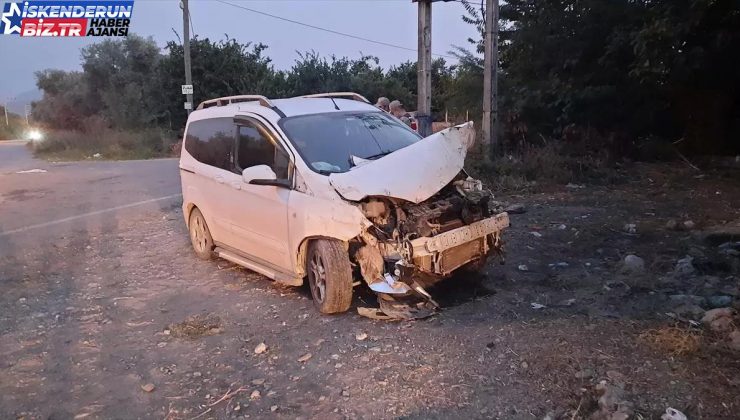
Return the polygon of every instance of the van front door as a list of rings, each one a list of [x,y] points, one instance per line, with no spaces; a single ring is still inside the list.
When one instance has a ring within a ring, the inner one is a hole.
[[[252,257],[256,257],[257,262],[266,262],[286,272],[292,272],[292,259],[289,254],[287,208],[291,189],[272,185],[258,185],[245,183],[240,174],[244,169],[259,165],[267,165],[273,170],[279,180],[290,180],[290,159],[284,149],[277,140],[277,136],[262,123],[255,118],[238,117],[236,121],[235,172],[227,182],[236,190],[231,197],[230,215],[233,245],[238,250]]]

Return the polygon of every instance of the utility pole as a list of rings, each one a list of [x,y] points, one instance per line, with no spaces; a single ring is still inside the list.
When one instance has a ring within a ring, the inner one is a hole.
[[[431,87],[431,69],[432,65],[431,48],[431,30],[432,2],[435,0],[416,0],[418,3],[418,49],[417,72],[417,112],[416,117],[418,124],[418,131],[421,136],[425,137],[432,134],[431,99],[432,90]]]
[[[493,160],[497,155],[499,146],[498,131],[498,30],[499,0],[486,0],[485,19],[485,31],[484,80],[483,119],[482,127],[483,133],[483,143],[488,149],[488,159]]]
[[[191,61],[190,52],[190,31],[189,24],[190,18],[188,0],[181,0],[181,4],[183,12],[183,40],[184,56],[185,78],[185,85],[192,85]],[[189,116],[192,111],[193,105],[193,96],[191,92],[186,95],[186,102],[185,107]]]
[[[6,126],[9,126],[8,112],[7,107],[7,100],[4,105],[4,112],[5,116]]]

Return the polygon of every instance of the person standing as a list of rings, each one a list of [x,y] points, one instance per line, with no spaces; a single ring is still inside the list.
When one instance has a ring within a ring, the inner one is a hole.
[[[395,100],[389,103],[389,109],[391,114],[399,119],[407,125],[411,126],[411,120],[409,116],[402,103],[398,100]]]
[[[389,106],[390,102],[388,98],[386,97],[379,97],[375,106],[380,109],[386,112],[390,112],[390,110]]]

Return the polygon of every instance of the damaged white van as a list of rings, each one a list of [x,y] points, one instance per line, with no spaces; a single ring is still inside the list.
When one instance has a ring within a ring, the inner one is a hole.
[[[507,213],[493,214],[489,204],[490,193],[463,171],[464,159],[475,138],[471,122],[422,138],[400,121],[371,105],[363,96],[354,93],[342,92],[273,100],[254,95],[233,96],[205,101],[189,116],[180,159],[184,215],[195,252],[202,260],[218,256],[288,285],[301,286],[307,277],[317,309],[324,313],[337,313],[350,309],[354,287],[364,283],[379,296],[380,310],[386,315],[402,317],[423,316],[436,305],[425,288],[458,270],[479,267],[490,254],[501,252],[501,231],[510,224]]]

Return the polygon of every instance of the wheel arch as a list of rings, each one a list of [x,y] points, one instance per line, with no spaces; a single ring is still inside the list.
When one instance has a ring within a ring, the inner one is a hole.
[[[323,239],[341,242],[346,252],[349,252],[349,241],[334,237],[323,235],[311,235],[302,239],[297,249],[296,258],[296,272],[302,279],[307,275],[306,268],[306,264],[308,252],[308,247],[311,242],[319,239]]]
[[[183,205],[183,214],[185,219],[186,227],[190,228],[189,223],[190,225],[190,219],[193,209],[198,208],[194,203],[190,202]]]

